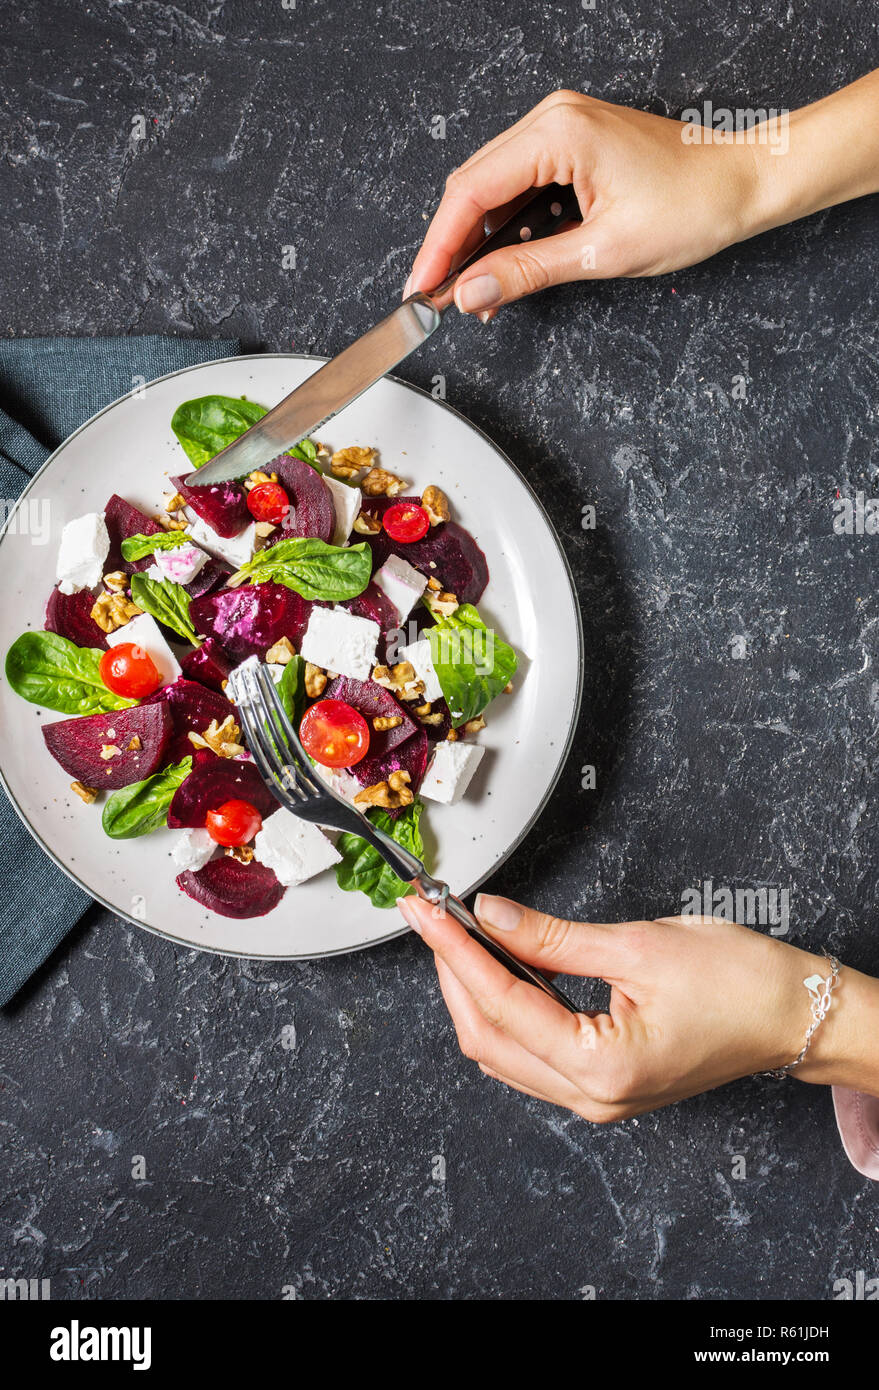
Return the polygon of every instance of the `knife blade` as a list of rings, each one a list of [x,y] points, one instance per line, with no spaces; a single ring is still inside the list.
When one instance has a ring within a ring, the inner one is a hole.
[[[461,272],[495,250],[546,237],[583,219],[574,187],[550,184],[541,189],[490,235],[430,294],[416,293],[310,377],[240,437],[186,479],[189,486],[205,486],[242,478],[268,463],[327,422],[427,340],[438,327],[452,298],[454,285]]]
[[[429,296],[418,293],[410,297],[327,364],[322,367],[230,445],[186,479],[189,486],[207,486],[244,477],[251,472],[261,468],[317,429],[369,388],[431,336],[441,322],[441,312]]]

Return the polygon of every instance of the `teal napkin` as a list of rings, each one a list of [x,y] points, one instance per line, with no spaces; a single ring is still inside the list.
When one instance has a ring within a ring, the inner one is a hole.
[[[202,341],[147,336],[127,338],[43,338],[0,341],[0,495],[7,503],[16,498],[52,451],[88,418],[142,382],[214,359],[237,356],[241,346],[234,340]],[[4,793],[0,789],[0,838],[4,853],[4,891],[0,905],[0,1007],[6,1004],[91,906],[91,899],[48,858],[30,835]]]

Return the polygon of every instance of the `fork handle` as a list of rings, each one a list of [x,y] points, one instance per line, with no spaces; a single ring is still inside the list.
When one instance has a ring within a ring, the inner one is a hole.
[[[539,989],[571,1013],[577,1013],[578,1009],[556,986],[539,972],[518,959],[490,936],[461,900],[447,890],[438,897],[433,891],[426,890],[416,877],[412,883],[421,898],[448,912],[496,960],[503,965],[517,978]]]

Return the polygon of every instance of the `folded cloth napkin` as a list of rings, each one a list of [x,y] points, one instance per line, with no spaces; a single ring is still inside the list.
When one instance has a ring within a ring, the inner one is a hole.
[[[240,344],[233,340],[203,341],[144,336],[127,338],[39,338],[1,341],[0,346],[0,492],[6,512],[45,459],[66,437],[99,410],[141,384],[176,370],[239,354]],[[89,908],[91,899],[46,856],[27,831],[5,794],[0,790],[0,833],[4,849],[4,891],[0,915],[0,1007],[6,1004]]]

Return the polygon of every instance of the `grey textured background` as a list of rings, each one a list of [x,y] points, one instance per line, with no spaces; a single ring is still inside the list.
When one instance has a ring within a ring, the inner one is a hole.
[[[499,1088],[459,1057],[424,950],[408,940],[327,964],[257,966],[182,951],[96,912],[0,1021],[0,1265],[6,1274],[50,1277],[55,1297],[277,1297],[289,1285],[303,1298],[575,1298],[590,1284],[602,1298],[830,1298],[834,1278],[879,1272],[875,1187],[851,1170],[839,1146],[826,1091],[751,1079],[640,1120],[600,1129]],[[879,970],[875,899],[877,722],[875,538],[832,534],[835,491],[876,491],[873,433],[878,405],[875,198],[780,231],[672,278],[556,290],[506,312],[490,327],[455,321],[402,373],[419,384],[444,371],[450,400],[507,449],[552,512],[577,571],[587,638],[586,692],[577,751],[550,808],[495,887],[555,911],[608,920],[677,910],[685,887],[703,880],[789,889],[794,937]],[[0,331],[10,335],[162,332],[243,338],[247,347],[334,352],[395,300],[447,170],[558,85],[675,115],[690,103],[796,106],[856,77],[879,62],[874,8],[827,0],[774,7],[749,0],[566,3],[432,3],[252,2],[3,0]],[[598,793],[580,791],[578,768],[598,765]],[[598,505],[598,532],[578,529],[582,504]],[[148,117],[146,142],[129,140],[135,114]],[[146,1156],[147,1182],[131,1181],[134,1154]],[[281,269],[281,246],[296,246],[297,270]],[[429,135],[435,114],[447,117],[445,142]],[[747,1158],[747,1180],[731,1178],[735,1154]],[[730,396],[734,376],[746,377],[746,400]]]

